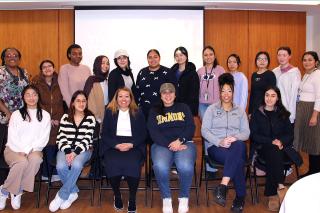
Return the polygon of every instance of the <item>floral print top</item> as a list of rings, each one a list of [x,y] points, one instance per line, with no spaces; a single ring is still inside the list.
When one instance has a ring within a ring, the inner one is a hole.
[[[0,66],[0,99],[6,106],[9,110],[11,112],[17,110],[22,107],[23,103],[21,95],[22,91],[23,90],[25,86],[27,86],[29,82],[27,73],[22,69],[20,67],[19,70],[20,77],[15,76],[8,70],[6,66]],[[6,114],[0,111],[0,123],[4,124],[8,123],[8,121],[6,117]]]

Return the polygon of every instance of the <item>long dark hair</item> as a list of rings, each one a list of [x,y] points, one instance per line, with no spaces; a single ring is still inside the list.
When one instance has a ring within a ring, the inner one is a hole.
[[[41,121],[43,117],[42,113],[42,109],[40,105],[41,100],[40,93],[37,87],[36,87],[32,85],[28,85],[23,89],[22,93],[23,103],[23,105],[19,110],[24,121],[28,121],[31,122],[31,118],[28,112],[28,109],[27,104],[24,97],[27,90],[30,89],[34,90],[37,93],[38,97],[37,108],[37,112],[36,116],[38,121],[40,122]]]
[[[283,119],[288,119],[291,113],[287,110],[283,104],[282,105],[281,93],[278,87],[276,86],[268,86],[265,91],[264,94],[265,96],[265,94],[268,90],[272,90],[276,92],[278,99],[275,104],[275,111],[276,109],[279,113],[279,116]],[[264,107],[266,106],[265,99],[266,98],[263,98],[262,105]]]
[[[78,95],[83,95],[86,99],[87,102],[88,102],[88,98],[84,91],[80,90],[77,90],[72,96],[68,112],[68,116],[67,121],[72,123],[74,122],[75,108],[73,104],[74,104],[74,102]],[[91,111],[88,108],[88,103],[86,105],[86,107],[84,111],[84,117],[86,117],[90,115],[93,115]]]
[[[202,52],[202,56],[204,54],[205,50],[209,49],[210,50],[214,53],[214,57],[215,57],[213,64],[213,68],[216,68],[217,65],[219,65],[218,60],[216,56],[216,54],[214,48],[211,46],[209,45],[205,47],[204,48]],[[205,63],[203,60],[203,65],[205,65]]]
[[[186,56],[186,63],[187,65],[189,61],[188,60],[188,52],[186,48],[182,46],[178,47],[177,47],[174,52],[174,58],[177,51],[179,51],[184,55]]]

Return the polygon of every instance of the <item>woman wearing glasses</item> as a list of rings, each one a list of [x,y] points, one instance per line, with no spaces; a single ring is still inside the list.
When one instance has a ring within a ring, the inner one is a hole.
[[[114,62],[116,66],[116,68],[111,71],[109,75],[108,82],[108,94],[109,102],[111,102],[116,91],[120,88],[125,87],[130,88],[136,100],[136,88],[134,79],[131,68],[130,67],[130,62],[129,55],[127,51],[122,49],[120,49],[115,52],[114,57]]]
[[[268,69],[270,64],[270,57],[268,53],[269,52],[261,51],[256,54],[255,60],[255,64],[257,69],[257,71],[252,74],[251,81],[251,90],[250,94],[249,111],[249,118],[255,109],[256,109],[260,106],[263,101],[264,93],[267,87],[270,86],[276,86],[276,78],[273,72]]]
[[[203,62],[204,66],[200,68],[197,72],[200,80],[199,109],[199,113],[201,120],[208,106],[212,104],[217,102],[219,99],[219,91],[218,78],[221,74],[225,72],[224,67],[220,66],[216,57],[215,51],[212,46],[207,46],[202,50]]]
[[[0,144],[6,136],[7,132],[8,124],[10,118],[13,111],[17,110],[22,107],[23,103],[21,94],[24,87],[28,85],[29,82],[27,72],[19,66],[21,57],[21,54],[19,50],[15,48],[5,48],[1,54],[2,66],[0,66]]]

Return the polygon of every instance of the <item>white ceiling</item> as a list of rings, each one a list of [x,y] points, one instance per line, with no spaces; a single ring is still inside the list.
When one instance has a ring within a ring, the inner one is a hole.
[[[70,9],[75,7],[73,6],[203,6],[207,9],[225,9],[248,10],[262,10],[285,11],[305,11],[309,13],[320,13],[320,1],[279,1],[275,0],[263,1],[241,1],[219,0],[215,1],[209,0],[103,0],[55,0],[22,0],[18,1],[4,0],[0,0],[0,10],[18,10],[41,9]],[[240,2],[246,2],[244,3],[238,3]]]

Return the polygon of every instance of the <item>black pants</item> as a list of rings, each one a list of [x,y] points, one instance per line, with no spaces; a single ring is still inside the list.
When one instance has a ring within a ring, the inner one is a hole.
[[[139,180],[140,178],[126,176],[126,180],[129,188],[129,202],[135,202],[136,200],[136,194],[139,184]],[[120,188],[120,184],[122,176],[115,176],[109,178],[111,186],[113,190],[115,198],[116,197],[121,197]]]
[[[264,195],[267,196],[272,196],[277,194],[278,183],[279,184],[283,184],[285,179],[284,174],[284,166],[283,162],[287,159],[286,155],[283,150],[279,150],[278,146],[277,146],[270,144],[266,144],[268,145],[263,145],[261,149],[258,150],[258,155],[265,161],[266,165],[265,164],[266,170],[266,181]]]
[[[0,154],[1,158],[5,158],[2,156],[4,156],[3,154],[4,150],[7,140],[7,136],[8,126],[3,124],[0,124]],[[0,184],[2,184],[6,178],[8,174],[8,171],[2,170],[0,170]]]
[[[309,169],[308,174],[314,174],[320,172],[320,155],[309,155]]]

